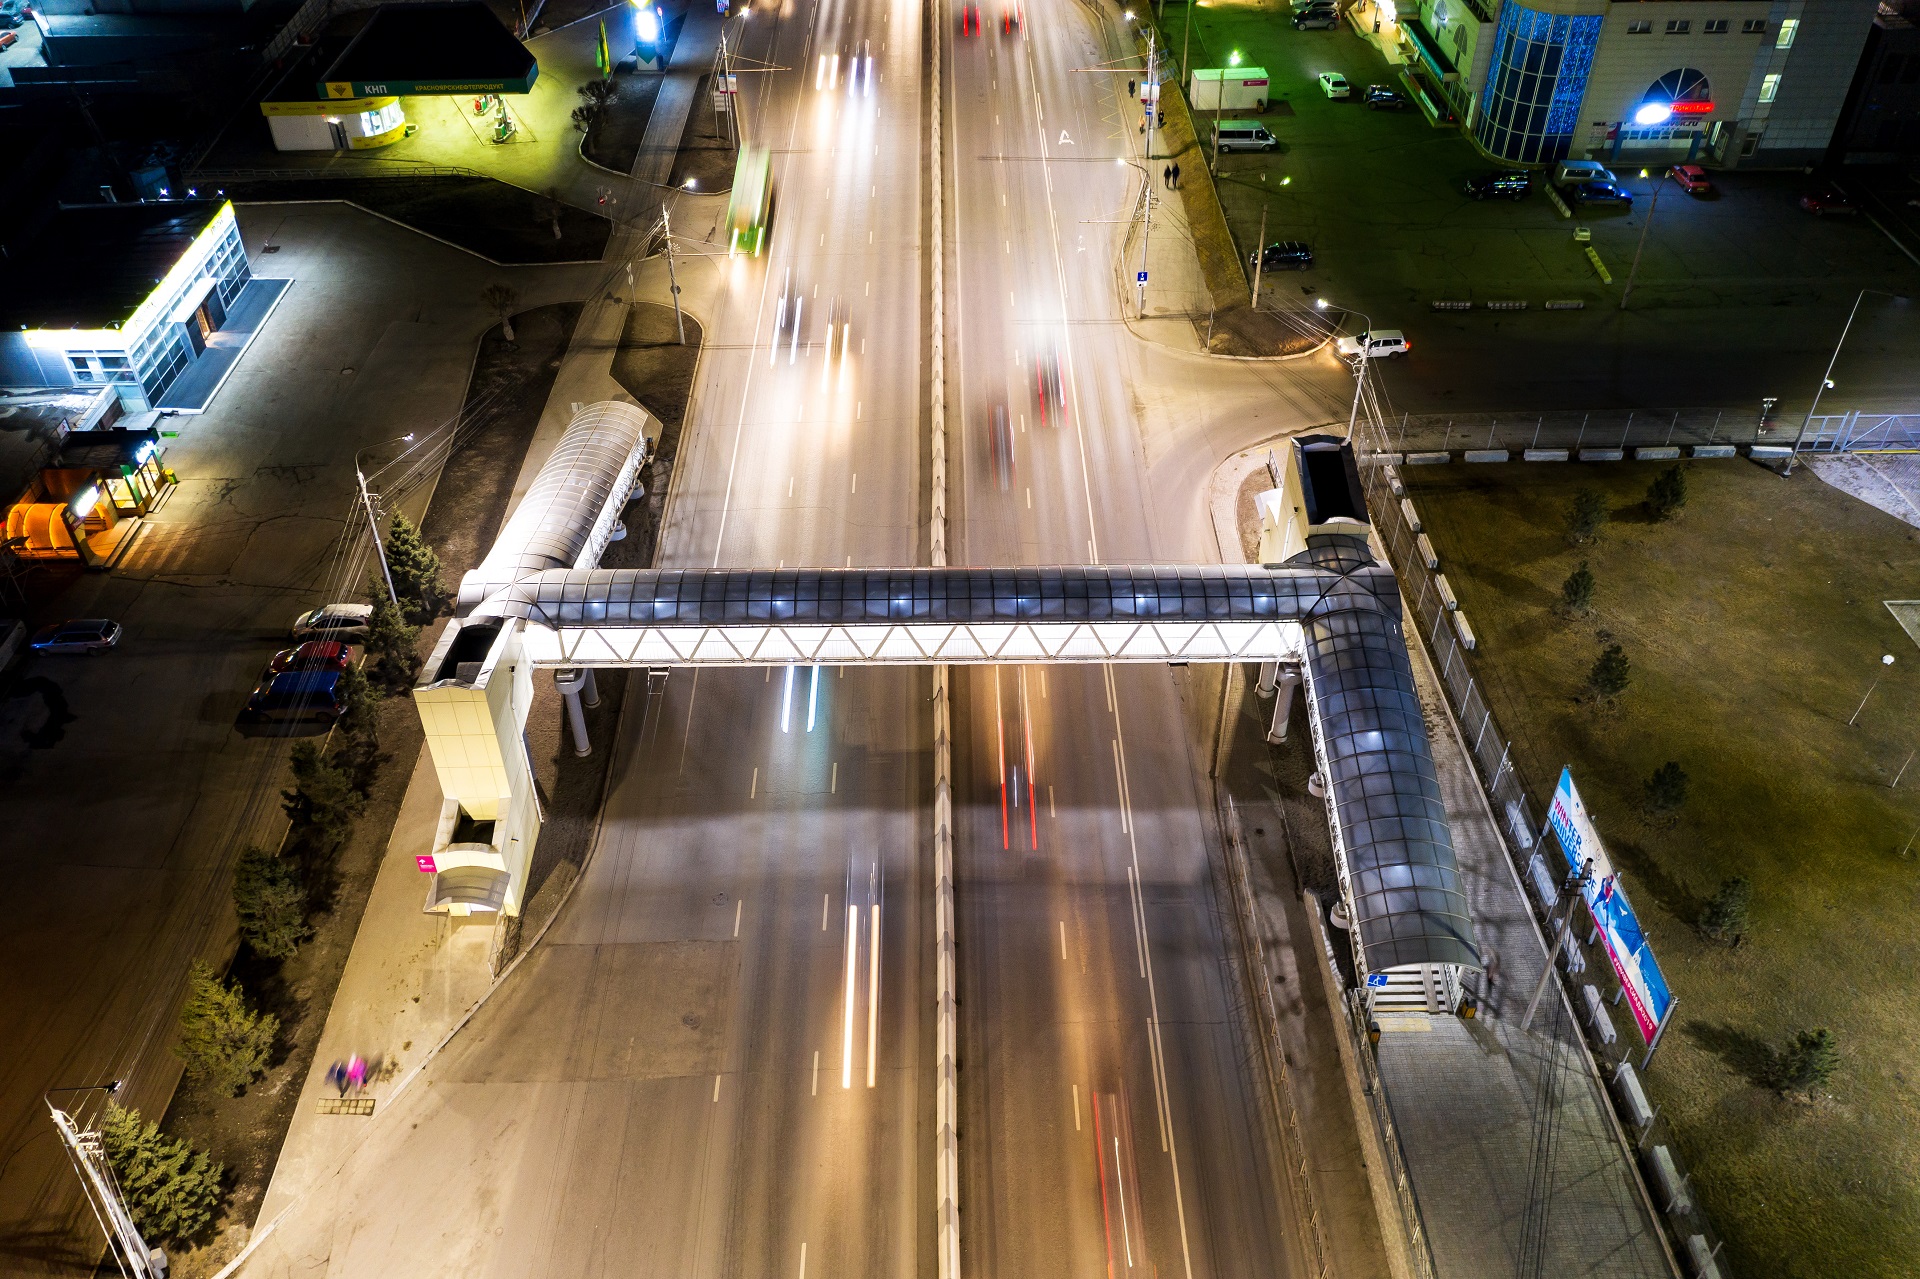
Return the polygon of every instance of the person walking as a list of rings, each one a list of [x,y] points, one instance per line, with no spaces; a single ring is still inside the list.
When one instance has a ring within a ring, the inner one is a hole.
[[[349,1083],[354,1094],[358,1095],[364,1088],[366,1063],[358,1054],[354,1054],[350,1058],[346,1071]]]
[[[347,1090],[347,1069],[345,1063],[337,1059],[329,1068],[326,1075],[326,1082],[328,1087],[336,1089],[340,1097],[344,1098]]]
[[[1179,163],[1176,160],[1171,167],[1171,179],[1170,186],[1177,188],[1179,184],[1181,171]]]
[[[1171,188],[1172,184],[1172,170],[1170,164],[1163,167],[1163,182],[1167,187]]]
[[[1130,79],[1128,83],[1129,94],[1130,98],[1134,97],[1137,92],[1136,80]]]

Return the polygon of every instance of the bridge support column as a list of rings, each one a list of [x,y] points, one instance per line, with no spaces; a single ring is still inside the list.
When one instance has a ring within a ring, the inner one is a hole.
[[[556,668],[554,677],[556,688],[562,693],[577,758],[589,756],[592,749],[587,730],[582,702],[585,697],[587,705],[598,705],[598,697],[590,668]]]
[[[1257,693],[1263,699],[1274,695],[1280,665],[1279,661],[1260,662]]]
[[[1269,743],[1280,744],[1287,740],[1288,724],[1296,691],[1303,680],[1298,666],[1288,665],[1280,670],[1277,677],[1276,696],[1267,738]]]

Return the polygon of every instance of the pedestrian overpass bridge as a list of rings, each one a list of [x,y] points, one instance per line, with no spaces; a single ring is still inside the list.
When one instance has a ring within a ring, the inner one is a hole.
[[[596,567],[649,455],[649,417],[637,407],[607,402],[579,412],[480,566],[463,578],[456,608],[413,692],[445,798],[433,853],[419,864],[432,875],[427,910],[517,912],[542,819],[524,735],[536,668],[551,668],[566,698],[579,750],[587,749],[580,701],[594,702],[594,667],[1052,663],[1259,662],[1262,691],[1280,691],[1274,722],[1283,730],[1293,689],[1304,684],[1357,961],[1364,972],[1480,967],[1407,648],[1396,579],[1371,551],[1364,503],[1351,450],[1335,436],[1293,440],[1279,492],[1288,517],[1262,550],[1267,566],[619,570]]]

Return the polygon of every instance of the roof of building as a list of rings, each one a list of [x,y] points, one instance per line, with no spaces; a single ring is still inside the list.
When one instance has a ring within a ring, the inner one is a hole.
[[[315,88],[321,97],[353,97],[388,94],[446,94],[470,92],[529,92],[539,70],[534,57],[482,0],[455,0],[451,3],[410,3],[380,7],[332,65],[322,72]]]
[[[220,199],[168,201],[61,207],[28,241],[6,245],[5,271],[0,271],[0,331],[26,329],[105,329],[126,322],[225,205]]]

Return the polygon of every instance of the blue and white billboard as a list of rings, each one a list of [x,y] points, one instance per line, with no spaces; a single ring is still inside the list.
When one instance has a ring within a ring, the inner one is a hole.
[[[1573,783],[1570,770],[1564,767],[1549,810],[1549,821],[1570,870],[1577,870],[1591,858],[1591,875],[1583,887],[1584,896],[1645,1042],[1652,1044],[1674,1000],[1641,927]]]

